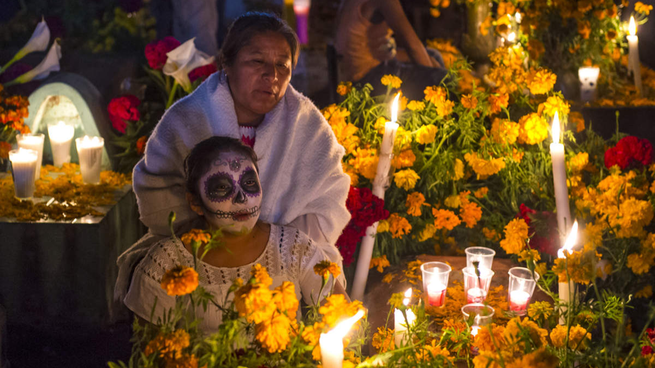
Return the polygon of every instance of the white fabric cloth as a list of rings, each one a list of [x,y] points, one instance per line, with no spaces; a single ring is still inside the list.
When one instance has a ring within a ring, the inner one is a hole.
[[[294,283],[297,298],[311,304],[326,296],[331,288],[330,283],[324,288],[322,297],[318,299],[322,282],[321,277],[313,273],[313,265],[328,258],[304,233],[294,228],[271,225],[271,230],[267,246],[260,256],[252,263],[237,268],[223,268],[215,267],[201,261],[198,263],[199,285],[212,295],[218,304],[222,304],[233,281],[238,277],[246,281],[250,278],[250,270],[257,262],[266,268],[273,281],[271,289],[281,285],[285,280]],[[137,315],[146,320],[150,320],[152,309],[156,299],[156,307],[152,322],[157,324],[157,318],[162,317],[164,311],[175,307],[175,297],[167,295],[160,285],[161,280],[166,271],[180,264],[193,267],[193,256],[178,239],[168,238],[158,242],[147,253],[144,259],[136,267],[129,290],[124,300],[125,305]],[[201,330],[206,333],[216,332],[222,320],[222,312],[215,306],[210,304],[206,312],[201,308],[196,309],[196,315],[204,320],[200,324]],[[228,296],[228,301],[233,300],[233,293]]]
[[[285,95],[256,129],[255,151],[259,159],[258,164],[263,197],[260,219],[267,223],[285,225],[293,223],[310,236],[332,261],[342,265],[342,257],[334,244],[350,219],[350,215],[345,205],[351,179],[342,171],[341,160],[346,151],[338,143],[328,123],[310,100],[289,86]],[[199,216],[189,208],[186,198],[183,161],[193,147],[202,140],[212,136],[241,137],[232,98],[225,75],[219,72],[212,75],[191,94],[175,103],[165,114],[148,141],[144,158],[134,167],[133,184],[142,221],[151,232],[118,258],[119,273],[115,291],[115,298],[121,299],[129,283],[129,276],[136,261],[143,257],[147,248],[163,237],[169,236],[168,217],[171,210],[176,212],[176,229],[187,227]],[[342,275],[339,281],[346,283]]]

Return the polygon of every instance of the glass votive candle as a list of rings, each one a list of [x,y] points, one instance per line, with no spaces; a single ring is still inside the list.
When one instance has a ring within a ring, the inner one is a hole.
[[[434,307],[442,307],[445,302],[446,291],[448,284],[449,275],[452,269],[448,264],[441,262],[425,262],[421,267],[423,282],[423,288],[427,304]]]
[[[71,144],[74,134],[74,126],[65,124],[62,120],[57,123],[48,125],[48,133],[54,162],[54,166],[61,166],[65,163],[70,162],[71,157],[70,152]]]
[[[461,309],[463,315],[466,320],[471,322],[471,334],[475,336],[478,332],[479,329],[483,326],[489,325],[492,322],[495,311],[491,306],[479,303],[472,303],[464,305]]]
[[[598,67],[580,67],[579,70],[579,77],[581,85],[580,89],[581,95],[581,101],[584,103],[593,101],[596,99],[597,83],[600,71]]]
[[[40,169],[42,165],[42,161],[44,142],[45,135],[40,133],[36,134],[29,133],[27,134],[18,134],[16,137],[19,148],[29,149],[33,150],[37,152],[37,163],[35,173],[35,180],[38,180],[40,177]]]
[[[85,137],[75,139],[78,154],[81,174],[84,183],[89,184],[96,184],[100,182],[100,175],[103,149],[104,145],[104,139],[100,137],[94,136],[95,137],[83,136]]]
[[[479,268],[480,276],[476,275],[474,267],[467,267],[462,270],[464,278],[464,289],[467,299],[467,303],[481,303],[485,300],[489,290],[491,281],[494,274],[494,272],[486,268]]]
[[[509,276],[508,299],[510,311],[521,316],[527,314],[527,308],[539,278],[539,274],[535,272],[533,278],[533,273],[528,268],[520,267],[514,267],[509,270]]]
[[[484,247],[467,247],[465,251],[467,259],[467,267],[474,267],[473,262],[479,262],[478,267],[481,268],[485,268],[491,270],[494,256],[496,252],[492,249]]]
[[[11,162],[12,170],[12,174],[15,192],[16,197],[21,200],[31,199],[33,197],[35,189],[35,176],[34,172],[37,168],[38,156],[38,152],[34,150],[20,148],[16,150],[9,151],[9,158]]]

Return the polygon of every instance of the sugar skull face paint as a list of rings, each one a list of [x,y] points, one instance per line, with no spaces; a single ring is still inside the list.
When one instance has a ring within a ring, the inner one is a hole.
[[[258,174],[252,161],[243,154],[232,151],[219,153],[209,170],[201,177],[198,185],[206,220],[213,228],[220,228],[227,232],[250,232],[258,220],[262,199],[262,192]]]

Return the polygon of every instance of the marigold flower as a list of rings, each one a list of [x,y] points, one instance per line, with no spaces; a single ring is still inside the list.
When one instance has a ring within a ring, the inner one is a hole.
[[[586,329],[579,325],[571,326],[570,329],[566,326],[562,325],[558,325],[551,331],[550,336],[553,346],[560,348],[564,347],[568,331],[568,347],[572,349],[585,350],[587,343],[591,338],[591,335]]]
[[[577,25],[578,29],[578,33],[582,36],[583,39],[589,39],[591,31],[591,26],[589,21],[587,20],[581,21],[579,20]]]
[[[481,218],[482,214],[482,210],[475,202],[469,202],[462,205],[460,209],[460,213],[459,214],[462,220],[466,225],[467,228],[473,228],[478,222]]]
[[[653,290],[652,285],[647,285],[635,293],[635,297],[638,298],[650,298],[653,294]]]
[[[388,232],[390,228],[389,222],[386,220],[381,220],[378,222],[377,233],[381,233]]]
[[[488,99],[490,106],[490,110],[491,114],[495,114],[498,113],[503,110],[501,109],[507,107],[509,102],[509,95],[507,94],[499,94],[498,96],[494,95],[489,95]]]
[[[477,198],[480,199],[484,197],[488,194],[489,189],[486,187],[482,187],[475,191],[474,191],[473,195]]]
[[[282,312],[286,312],[289,317],[295,318],[299,303],[295,291],[295,285],[288,281],[284,281],[280,286],[276,287],[273,291],[272,298],[278,310]]]
[[[162,278],[161,284],[161,288],[165,290],[169,296],[180,296],[188,294],[194,291],[198,286],[198,273],[192,268],[180,265],[167,271]]]
[[[485,227],[482,230],[484,237],[492,241],[496,241],[500,240],[500,237],[497,231],[492,229],[489,229]]]
[[[343,294],[332,294],[325,299],[325,303],[319,308],[319,312],[323,317],[322,321],[327,327],[331,328],[337,325],[342,320],[353,316],[360,310],[364,308],[361,302],[356,300],[351,302],[348,302]]]
[[[384,353],[391,350],[395,350],[394,335],[394,330],[386,327],[378,327],[377,332],[373,335],[371,343],[373,347],[377,349],[378,354]]]
[[[420,232],[418,240],[421,242],[423,242],[434,237],[435,234],[437,229],[435,225],[433,224],[426,224],[425,228]]]
[[[266,267],[265,267],[260,264],[255,264],[251,269],[251,276],[254,277],[257,282],[263,286],[268,288],[272,284],[272,280],[267,271]]]
[[[555,84],[557,79],[556,75],[548,70],[544,69],[532,69],[528,75],[527,79],[528,87],[531,93],[535,95],[549,93],[547,92],[551,91]]]
[[[493,121],[491,128],[491,135],[495,143],[502,144],[514,144],[519,136],[519,124],[513,122],[509,120],[496,118]]]
[[[376,268],[378,272],[382,273],[383,272],[385,267],[389,267],[391,265],[390,264],[385,254],[381,257],[376,257],[372,258],[369,267],[369,269]]]
[[[647,5],[639,1],[635,3],[634,8],[635,12],[643,14],[647,16],[648,16],[650,12],[653,8],[653,6],[649,5]]]
[[[181,236],[181,240],[186,246],[190,246],[194,242],[201,244],[208,244],[211,240],[211,234],[205,230],[197,229],[193,229],[186,233]]]
[[[559,116],[569,115],[570,110],[570,106],[567,102],[563,100],[558,96],[549,96],[545,102],[541,103],[538,107],[538,113],[544,115],[550,116],[554,116],[556,112],[559,112]]]
[[[551,368],[555,368],[559,366],[559,361],[558,357],[545,348],[547,347],[542,347],[522,356],[513,361],[508,364],[506,364],[505,368],[523,368],[530,367]]]
[[[437,340],[433,339],[430,343],[416,348],[416,358],[418,362],[428,362],[432,363],[440,361],[446,366],[448,361],[452,364],[452,357],[450,357],[450,353],[447,348],[437,345]]]
[[[482,327],[478,330],[478,334],[474,337],[474,341],[473,346],[478,348],[480,352],[492,352],[496,351],[496,345],[501,349],[506,345],[504,334],[505,328],[501,325],[496,325],[494,322],[490,325]]]
[[[549,131],[549,123],[537,113],[531,113],[524,116],[519,120],[519,131],[518,142],[532,145],[540,143],[548,137]]]
[[[547,319],[553,314],[554,310],[552,306],[549,302],[543,301],[537,301],[531,303],[528,307],[528,316],[532,319],[537,319],[541,317]]]
[[[435,219],[434,224],[437,230],[442,229],[451,230],[455,227],[459,225],[461,221],[458,216],[449,210],[437,209],[432,208],[432,212]]]
[[[425,103],[421,101],[417,101],[413,100],[407,104],[407,108],[412,111],[419,111],[424,109],[425,107]]]
[[[314,266],[314,273],[326,279],[328,278],[330,274],[336,279],[341,273],[340,267],[335,263],[331,262],[327,260],[325,260],[318,263]]]
[[[400,88],[402,81],[400,78],[394,75],[384,75],[381,79],[381,81],[382,85],[386,86],[390,86],[392,88]]]
[[[423,194],[419,192],[414,192],[407,195],[406,203],[407,213],[412,216],[421,216],[421,208],[425,202],[425,198]]]
[[[343,96],[349,93],[352,89],[352,82],[340,82],[337,88],[337,93],[342,96]]]
[[[403,151],[392,159],[392,164],[394,168],[399,169],[408,167],[412,167],[416,159],[415,153],[411,150],[405,150]]]
[[[500,242],[500,246],[509,254],[519,254],[525,247],[526,241],[528,238],[528,225],[523,218],[518,218],[511,220],[504,228],[505,238]]]
[[[436,105],[437,101],[441,101],[446,99],[446,90],[442,87],[433,86],[429,86],[424,89],[425,99],[425,100],[430,102]]]
[[[502,158],[487,160],[478,157],[476,151],[471,153],[466,153],[464,157],[465,159],[472,168],[476,174],[477,174],[481,177],[487,177],[493,175],[497,173],[504,168],[505,168],[505,164]]]
[[[461,102],[464,107],[470,109],[474,109],[477,107],[478,101],[477,97],[473,96],[474,95],[466,94],[468,95],[463,95],[461,98]]]
[[[291,319],[284,314],[278,313],[274,313],[272,318],[264,320],[255,326],[255,339],[270,353],[275,353],[283,351],[286,349],[290,342],[290,336],[294,334],[291,328]]]
[[[428,144],[434,142],[438,128],[433,125],[425,125],[418,129],[415,134],[416,134],[415,139],[417,143],[422,144]]]
[[[248,322],[259,323],[265,320],[270,319],[276,309],[275,305],[272,301],[272,291],[268,289],[268,286],[264,286],[261,284],[255,284],[249,283],[236,291],[234,299],[235,305],[240,317],[245,317]]]
[[[361,148],[357,148],[355,152],[353,152],[353,158],[348,161],[348,164],[352,167],[361,175],[366,178],[370,180],[374,179],[377,171],[377,167],[379,159],[377,155],[377,150],[373,149]]]
[[[412,228],[407,219],[395,213],[390,215],[387,221],[389,222],[390,229],[389,229],[394,239],[398,238],[402,238],[402,236],[410,233]]]
[[[416,184],[420,177],[414,170],[410,169],[404,169],[406,170],[397,171],[394,175],[394,181],[397,187],[402,188],[408,191],[415,188]]]
[[[518,345],[522,351],[526,343],[523,340],[522,336],[524,336],[526,331],[529,335],[531,340],[537,348],[548,346],[547,335],[548,337],[548,331],[539,327],[535,322],[531,321],[527,318],[521,319],[519,316],[510,320],[505,327],[504,335],[505,339],[509,345]]]
[[[164,334],[160,333],[152,340],[147,345],[144,350],[144,354],[147,356],[157,353],[161,356],[166,356],[171,359],[174,359],[182,355],[182,350],[186,348],[190,345],[190,336],[184,329],[178,329],[173,332]]]
[[[566,282],[569,278],[576,283],[588,285],[592,279],[596,277],[596,265],[601,256],[594,251],[575,251],[571,253],[565,252],[566,258],[557,258],[554,263],[553,270],[558,276],[559,282]]]
[[[581,171],[585,169],[589,163],[588,157],[589,159],[589,157],[588,153],[584,152],[579,152],[573,157],[569,160],[568,166],[570,170],[575,171]]]
[[[627,259],[627,266],[632,270],[634,274],[639,275],[643,274],[648,272],[653,265],[655,258],[655,253],[651,252],[644,252],[640,253],[634,253],[629,255]]]
[[[454,173],[451,177],[453,181],[461,180],[464,176],[464,166],[463,162],[459,159],[455,159],[454,166],[453,164],[453,169]]]

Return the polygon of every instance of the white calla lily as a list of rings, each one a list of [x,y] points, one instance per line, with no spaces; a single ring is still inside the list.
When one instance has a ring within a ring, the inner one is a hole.
[[[7,86],[15,84],[19,84],[28,82],[32,80],[38,80],[46,78],[52,71],[59,71],[60,69],[59,61],[62,55],[61,52],[61,47],[58,42],[58,40],[55,40],[48,53],[41,63],[31,70],[25,73],[13,80],[5,84]]]
[[[191,92],[191,83],[188,74],[194,69],[201,66],[209,64],[214,62],[214,56],[211,57],[203,52],[196,49],[194,42],[195,38],[193,38],[180,45],[175,49],[167,53],[167,60],[163,68],[164,74],[172,76],[178,84],[182,86],[186,92]]]
[[[40,52],[46,50],[50,40],[50,31],[45,21],[43,20],[38,23],[31,37],[25,46],[19,50],[17,54],[5,65],[0,69],[0,73],[4,72],[7,68],[15,62],[21,59],[26,55],[33,52]]]

